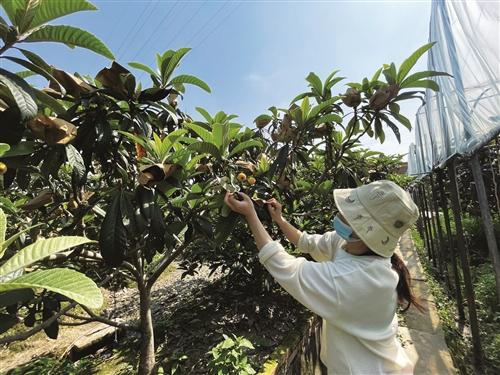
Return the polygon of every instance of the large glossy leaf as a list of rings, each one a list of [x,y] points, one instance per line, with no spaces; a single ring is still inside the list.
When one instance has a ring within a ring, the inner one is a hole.
[[[310,72],[306,79],[310,84],[311,88],[319,95],[321,95],[322,91],[322,84],[321,80],[314,72]]]
[[[79,179],[83,178],[85,176],[86,172],[85,164],[82,156],[78,150],[72,145],[71,144],[67,144],[65,148],[68,162],[73,168],[73,170],[77,172],[76,173]]]
[[[20,11],[24,10],[26,6],[27,0],[0,0],[0,4],[9,18],[12,23],[12,24],[16,25],[16,14]]]
[[[162,80],[165,84],[166,83],[168,82],[173,72],[179,64],[182,59],[191,49],[189,48],[180,48],[179,50],[175,51],[171,57],[168,62],[168,64],[165,68],[162,63]]]
[[[407,77],[400,85],[401,88],[406,88],[408,84],[413,83],[411,82],[422,80],[420,79],[428,78],[436,76],[446,76],[453,77],[453,76],[445,72],[429,71],[421,71],[423,72],[418,72]]]
[[[0,38],[4,39],[8,33],[9,27],[5,20],[0,15]]]
[[[5,152],[3,157],[12,157],[29,155],[33,153],[34,151],[34,142],[32,141],[23,141],[19,143],[12,146],[11,146],[9,150]]]
[[[35,53],[31,51],[19,48],[18,49],[29,61],[45,70],[46,71],[51,73],[52,69],[50,65],[43,60],[40,56]]]
[[[96,242],[87,238],[78,236],[61,236],[63,237],[58,237],[46,239],[41,239],[30,245],[22,249],[4,263],[0,268],[0,275],[5,275],[30,265],[37,261],[53,254],[67,250],[73,247],[88,243]]]
[[[186,123],[185,126],[189,129],[195,132],[204,142],[213,143],[215,144],[214,138],[210,131],[199,125],[192,123]]]
[[[188,149],[195,151],[199,153],[206,153],[211,155],[217,158],[217,159],[221,159],[222,157],[219,151],[216,146],[212,143],[204,142],[196,142],[198,143],[189,144]]]
[[[405,88],[428,88],[434,91],[439,91],[439,86],[435,81],[429,80],[421,80],[417,81],[411,82],[405,85]]]
[[[0,68],[0,81],[10,92],[17,105],[21,114],[22,119],[29,119],[35,117],[37,113],[37,106],[32,96],[32,90],[30,86],[21,78],[10,72],[4,69]]]
[[[0,245],[1,243],[2,245],[5,240],[6,229],[7,223],[6,216],[3,210],[0,207]],[[0,250],[0,259],[2,255],[1,249]]]
[[[227,124],[215,123],[212,126],[213,142],[219,149],[223,154],[227,148],[228,143],[228,132],[229,128],[228,128]]]
[[[116,195],[108,209],[105,217],[102,223],[99,239],[99,244],[101,253],[104,260],[109,266],[114,267],[119,266],[125,258],[126,247],[127,243],[126,233],[126,229],[123,224],[120,206],[121,194],[116,194]]]
[[[309,114],[309,117],[314,117],[320,113],[321,111],[330,106],[334,104],[339,98],[338,96],[332,98],[322,102],[316,106],[312,108]]]
[[[253,147],[262,147],[262,145],[261,141],[254,139],[243,142],[241,143],[240,143],[233,148],[228,156],[232,156],[239,153],[248,148]]]
[[[206,121],[210,124],[213,122],[213,119],[208,112],[204,109],[200,107],[196,107],[196,110],[204,117]]]
[[[399,69],[397,76],[397,81],[398,83],[402,82],[413,67],[421,56],[433,46],[435,42],[426,44],[419,48],[402,63]]]
[[[65,113],[67,109],[60,102],[44,92],[44,91],[33,88],[33,94],[38,101],[46,106],[55,112],[56,114],[61,115]]]
[[[48,25],[41,28],[28,36],[24,41],[27,42],[38,42],[42,41],[49,42],[56,42],[63,43],[73,48],[77,46],[83,48],[89,49],[110,59],[114,59],[114,56],[107,46],[95,36],[88,31],[71,26],[65,25]]]
[[[10,149],[10,145],[5,143],[0,143],[0,157],[2,157],[5,153],[6,152]]]
[[[41,270],[26,274],[7,282],[0,283],[0,291],[6,291],[27,288],[36,288],[46,289],[65,296],[77,302],[90,308],[100,308],[103,303],[103,297],[101,292],[95,283],[83,274],[74,270],[59,268],[53,268],[55,269]]]
[[[211,91],[210,87],[203,81],[200,79],[194,76],[190,75],[180,75],[170,80],[169,84],[175,85],[173,84],[190,84],[199,87],[204,90],[210,93]]]
[[[342,121],[342,119],[340,115],[332,113],[321,117],[314,123],[317,124],[317,125],[329,122],[341,123]]]
[[[151,75],[157,75],[157,73],[152,69],[148,66],[144,64],[137,62],[132,62],[128,63],[128,65],[134,68],[139,69]]]
[[[67,1],[40,0],[40,4],[36,10],[36,13],[32,22],[31,23],[31,27],[35,27],[43,24],[54,19],[73,13],[81,11],[90,10],[98,10],[95,6],[87,1],[83,0],[65,0]]]
[[[47,71],[43,68],[36,65],[29,61],[24,60],[19,58],[7,56],[6,56],[2,58],[4,58],[14,62],[46,78],[47,80],[52,81],[60,86],[60,87],[63,91],[64,89],[60,83],[53,77],[49,71]]]
[[[11,244],[23,234],[31,230],[32,229],[43,225],[43,223],[39,223],[39,224],[34,225],[24,229],[16,233],[0,244],[0,258],[1,258],[8,247]]]

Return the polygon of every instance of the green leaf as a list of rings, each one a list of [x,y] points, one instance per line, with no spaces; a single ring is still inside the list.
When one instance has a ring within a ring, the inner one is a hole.
[[[168,61],[168,64],[165,68],[163,63],[162,65],[162,80],[165,84],[166,83],[168,82],[172,74],[179,64],[182,59],[191,49],[192,48],[180,48],[179,50],[175,51],[174,50],[172,55]]]
[[[384,68],[379,68],[375,73],[372,78],[370,82],[373,82],[371,83],[378,81],[378,80],[383,69]]]
[[[213,143],[203,142],[198,142],[189,145],[187,149],[195,151],[199,153],[205,153],[209,154],[218,159],[219,159],[223,158],[218,149]]]
[[[44,61],[40,56],[35,53],[25,49],[17,48],[29,61],[48,72],[52,72],[52,70],[51,66]]]
[[[7,223],[7,221],[6,216],[4,212],[0,207],[0,246],[3,245],[5,238]],[[0,259],[2,255],[3,255],[0,247]]]
[[[396,119],[402,124],[409,130],[411,130],[412,126],[410,120],[401,114],[392,112],[392,116]]]
[[[399,69],[397,76],[397,82],[400,83],[402,82],[413,67],[421,56],[433,46],[435,42],[426,44],[419,48],[402,63]]]
[[[4,263],[0,268],[0,275],[5,275],[30,265],[39,260],[51,255],[83,244],[95,242],[87,238],[78,236],[63,236],[46,239],[41,239],[30,245],[29,245],[22,249]]]
[[[31,62],[18,58],[14,57],[6,56],[2,58],[4,58],[14,62],[46,78],[47,80],[52,81],[57,84],[58,84],[62,93],[65,93],[65,90],[63,86],[59,83],[57,79],[55,79],[49,71],[47,71],[43,68],[36,65]]]
[[[265,114],[261,114],[263,115],[259,115],[253,122],[259,126],[263,127],[269,124],[272,120],[272,116]]]
[[[316,106],[312,108],[309,114],[309,117],[312,118],[319,114],[322,110],[334,104],[339,98],[338,96],[332,98],[322,102]]]
[[[24,141],[12,146],[11,146],[9,150],[5,152],[4,156],[2,157],[12,157],[29,155],[33,153],[34,151],[34,142],[32,141]]]
[[[295,103],[296,102],[305,98],[306,97],[312,97],[316,96],[314,94],[310,92],[308,92],[300,94],[293,99],[292,98],[291,104]]]
[[[102,257],[108,266],[112,267],[116,267],[120,265],[125,258],[125,254],[127,245],[126,229],[122,221],[122,217],[120,207],[121,194],[116,194],[112,202],[108,208],[106,215],[102,223],[99,238],[99,245]],[[149,188],[142,190],[150,192]],[[151,208],[149,203],[147,208]]]
[[[340,115],[331,113],[333,114],[329,114],[321,117],[314,123],[317,125],[329,122],[342,123],[342,119]]]
[[[222,154],[224,154],[228,144],[228,126],[225,124],[218,123],[214,123],[212,126],[212,140],[214,144],[218,147]]]
[[[204,109],[200,107],[196,107],[195,109],[204,117],[206,121],[210,124],[213,122],[213,119],[208,112]]]
[[[64,0],[66,1],[41,0],[39,5],[36,10],[34,18],[30,25],[32,28],[46,23],[50,21],[75,12],[93,10],[97,10],[97,8],[92,4],[84,0]]]
[[[314,72],[310,72],[306,79],[310,84],[310,85],[315,92],[316,90],[317,95],[321,95],[322,91],[322,84],[321,80]]]
[[[0,283],[0,291],[6,291],[27,288],[43,288],[65,296],[74,301],[90,308],[100,308],[103,303],[103,297],[101,292],[95,283],[83,274],[74,270],[59,268],[40,270],[30,273],[21,276],[8,282]]]
[[[261,147],[263,146],[261,141],[254,139],[243,142],[241,143],[240,143],[233,148],[228,156],[232,156],[250,147]]]
[[[419,80],[421,81],[416,81],[406,84],[405,88],[428,88],[432,90],[437,92],[440,90],[439,86],[435,81],[429,80]]]
[[[186,123],[184,126],[193,131],[205,142],[216,144],[213,136],[212,133],[203,127],[194,123]]]
[[[333,78],[340,70],[338,69],[330,73],[328,77],[326,78],[325,82],[325,86],[327,86],[331,83],[330,82]]]
[[[302,123],[306,119],[310,111],[311,106],[310,108],[309,98],[307,97],[305,97],[302,102],[301,104],[300,111],[301,109],[302,119],[301,117]]]
[[[10,149],[10,145],[9,145],[5,143],[0,143],[0,157],[2,157],[2,155]]]
[[[0,38],[5,39],[8,33],[9,29],[9,27],[5,20],[0,15]]]
[[[33,76],[37,75],[37,74],[30,70],[22,70],[24,71],[19,71],[14,73],[19,77],[23,79]]]
[[[23,120],[31,119],[36,116],[38,108],[32,96],[32,90],[30,86],[23,79],[8,71],[0,68],[0,82],[9,90],[19,109]]]
[[[156,76],[157,76],[157,73],[152,69],[148,66],[144,64],[137,62],[129,62],[128,65],[137,69],[139,69],[151,75]]]
[[[376,138],[379,138],[381,144],[383,144],[385,140],[385,134],[382,128],[382,124],[380,120],[381,119],[377,117],[376,119],[375,117],[374,126],[375,134]]]
[[[16,15],[19,11],[23,12],[25,8],[27,3],[27,0],[0,0],[0,4],[9,18],[12,23],[12,24],[17,26],[16,19]]]
[[[396,68],[394,63],[392,63],[389,65],[385,64],[382,72],[384,75],[388,84],[393,84],[397,83],[397,75]]]
[[[71,26],[65,25],[48,25],[43,27],[31,34],[25,39],[22,41],[27,42],[41,42],[39,41],[64,43],[73,48],[76,46],[88,49],[97,53],[110,59],[114,59],[114,56],[105,44],[88,31]]]
[[[75,170],[77,174],[79,179],[81,179],[85,176],[86,172],[86,169],[84,161],[82,156],[78,150],[72,145],[71,144],[67,144],[65,148],[66,150],[66,154],[68,162],[73,168],[73,170]]]
[[[396,124],[393,123],[385,114],[381,114],[382,121],[383,120],[386,124],[386,125],[390,127],[397,139],[400,144],[401,142],[401,137],[399,129]]]
[[[33,93],[36,99],[59,115],[65,114],[67,110],[60,102],[44,92],[44,91],[33,88]]]
[[[41,223],[34,225],[24,229],[20,231],[13,235],[2,243],[0,243],[0,258],[1,258],[8,247],[11,244],[23,234],[31,230],[32,229],[44,225]]]
[[[325,85],[325,89],[329,90],[335,85],[346,78],[347,77],[335,77],[337,78],[333,79],[330,81]]]
[[[170,80],[169,84],[173,85],[182,83],[183,84],[190,84],[198,87],[210,93],[211,91],[210,87],[203,81],[200,79],[194,76],[190,75],[180,75]]]
[[[418,72],[414,74],[407,77],[400,85],[401,88],[406,88],[408,84],[412,83],[412,82],[421,80],[422,79],[437,76],[446,76],[453,77],[453,76],[445,72],[429,71],[421,71],[423,72]]]

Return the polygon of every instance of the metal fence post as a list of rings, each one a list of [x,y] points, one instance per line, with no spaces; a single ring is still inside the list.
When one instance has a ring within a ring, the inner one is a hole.
[[[426,192],[425,186],[422,186],[422,194],[425,217],[427,223],[428,235],[430,246],[429,250],[430,258],[432,261],[433,266],[436,267],[437,265],[437,260],[435,254],[434,238],[433,237],[432,226],[431,222],[432,218],[429,217],[429,209]]]
[[[462,323],[465,319],[465,316],[463,304],[463,300],[460,283],[460,275],[458,271],[457,258],[455,250],[455,244],[453,239],[448,208],[447,199],[445,193],[445,189],[443,179],[443,171],[439,170],[437,174],[437,181],[439,188],[440,203],[442,208],[444,219],[445,226],[447,234],[448,244],[448,248],[451,260],[452,266],[452,270],[455,287],[455,297],[459,318]]]
[[[495,274],[497,298],[497,302],[500,303],[500,256],[494,231],[493,223],[485,188],[481,167],[477,151],[470,160],[470,164],[472,171],[477,193],[477,196],[480,208],[484,231],[488,246],[490,256],[492,261]]]
[[[467,301],[469,316],[469,321],[471,329],[474,356],[474,360],[477,367],[481,369],[483,362],[483,354],[478,324],[477,314],[475,300],[475,296],[471,276],[468,256],[466,248],[461,217],[460,199],[459,195],[455,165],[455,159],[454,157],[448,165],[449,186],[451,201],[451,206],[453,213],[456,227],[457,245],[461,259],[461,263],[464,280],[465,293]]]
[[[429,175],[430,179],[430,183],[431,195],[435,220],[434,219],[435,223],[437,232],[437,240],[438,244],[437,248],[438,254],[438,269],[443,275],[445,279],[448,290],[451,290],[451,286],[449,277],[448,272],[447,265],[444,260],[445,258],[445,252],[444,239],[441,224],[439,212],[439,207],[437,197],[437,189],[434,182],[433,173]]]
[[[432,256],[431,247],[430,236],[428,230],[427,219],[423,195],[422,190],[422,186],[419,186],[419,201],[420,205],[419,206],[423,224],[423,231],[428,257],[431,262],[432,260]]]

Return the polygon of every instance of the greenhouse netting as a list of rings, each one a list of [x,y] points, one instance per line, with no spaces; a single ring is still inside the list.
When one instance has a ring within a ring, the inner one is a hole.
[[[435,167],[442,166],[451,157],[457,154],[470,154],[495,137],[500,132],[500,60],[499,56],[500,36],[500,5],[496,2],[486,2],[471,0],[462,2],[435,0],[432,4],[429,39],[437,44],[429,51],[428,62],[428,70],[447,72],[454,77],[440,76],[434,78],[441,88],[438,93],[427,88],[425,97],[426,105],[421,106],[416,114],[415,131],[415,143],[410,145],[408,157],[408,175],[422,175],[428,173]]]

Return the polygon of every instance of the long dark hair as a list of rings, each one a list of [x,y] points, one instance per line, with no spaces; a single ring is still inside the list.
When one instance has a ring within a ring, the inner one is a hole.
[[[420,312],[424,312],[425,308],[420,302],[418,298],[413,294],[411,287],[411,277],[408,269],[402,259],[395,253],[391,257],[391,263],[394,270],[398,273],[399,277],[399,281],[396,288],[398,296],[398,301],[401,305],[407,302],[407,306],[401,312],[406,312],[410,307],[413,304]]]

